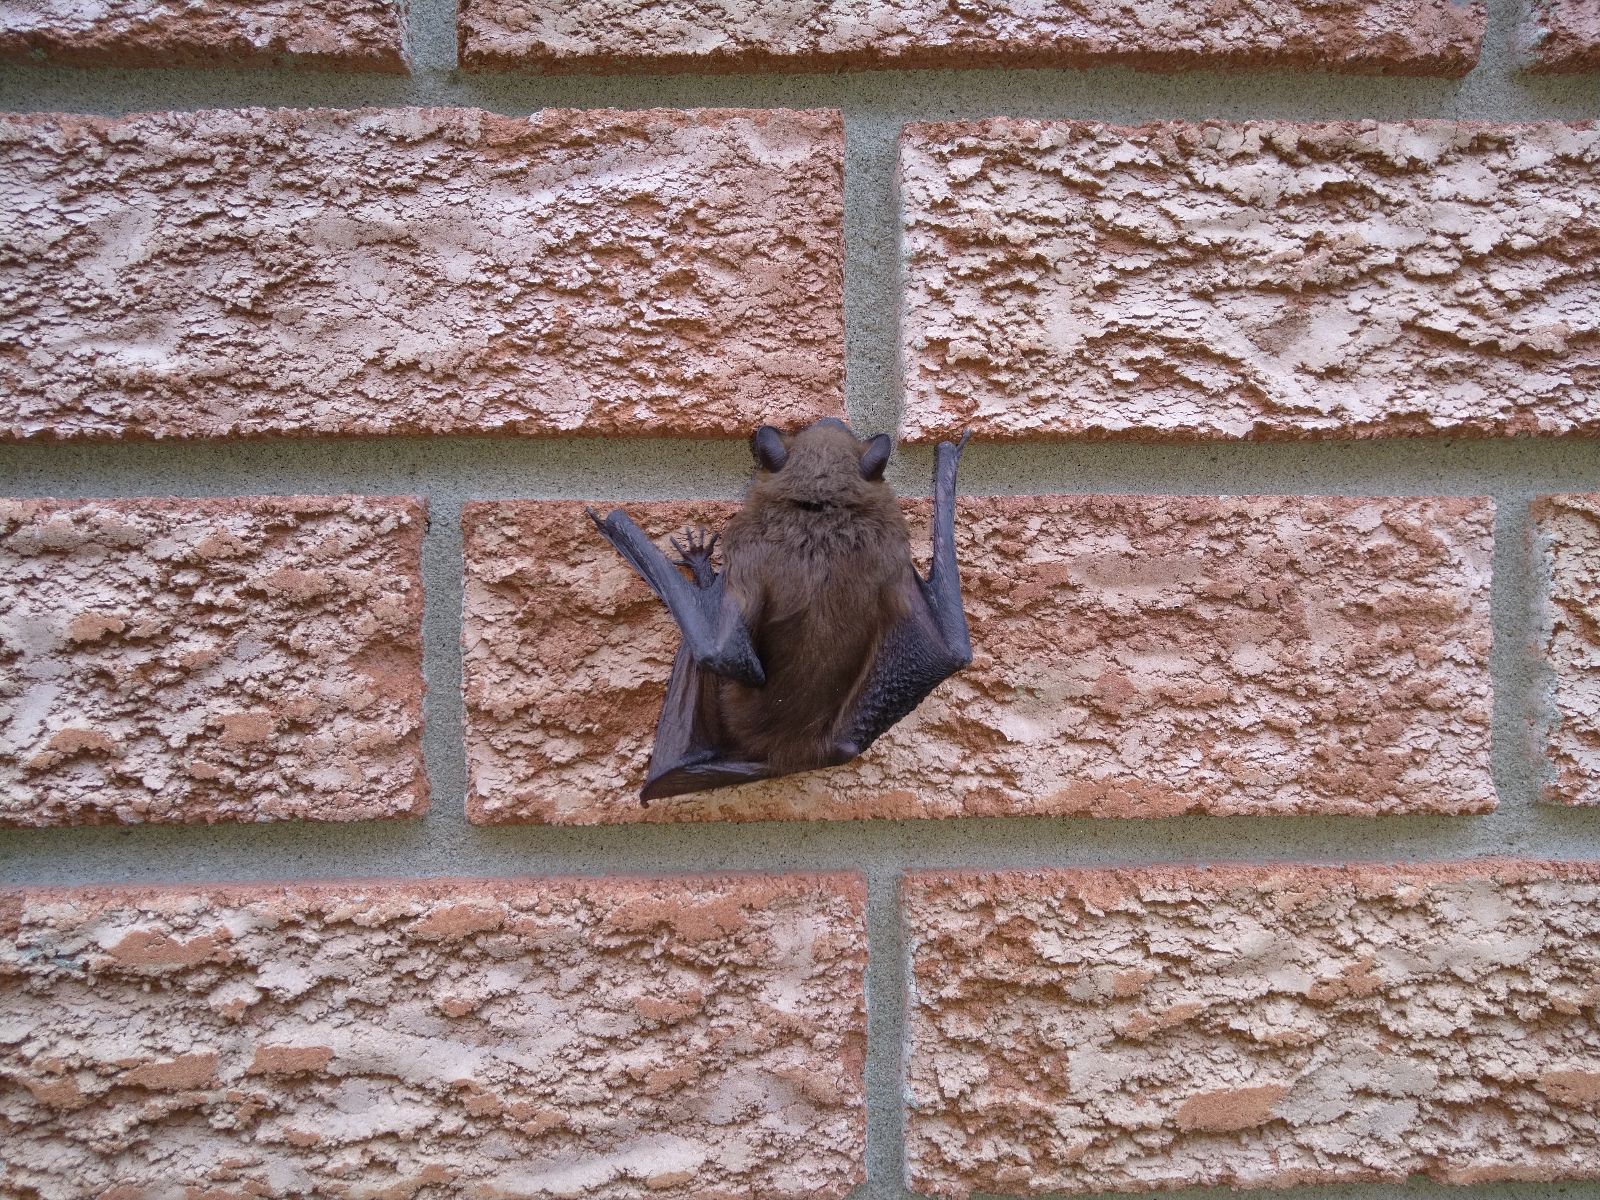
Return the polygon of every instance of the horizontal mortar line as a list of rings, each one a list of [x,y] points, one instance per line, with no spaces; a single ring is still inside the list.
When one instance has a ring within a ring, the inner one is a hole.
[[[285,857],[295,877],[401,877],[537,875],[686,874],[745,870],[936,869],[1011,867],[1131,866],[1164,863],[1449,861],[1495,855],[1536,858],[1600,858],[1600,810],[1547,809],[1482,817],[1181,817],[1101,824],[1101,819],[1036,817],[954,819],[942,822],[803,823],[797,822],[679,826],[559,827],[475,827],[433,818],[410,828],[367,822],[357,831],[344,825],[103,827],[3,831],[0,851],[8,883],[42,880],[284,878]],[[343,845],[359,831],[362,850]]]
[[[72,494],[165,494],[187,488],[225,496],[298,490],[384,489],[390,493],[444,488],[487,498],[518,496],[645,499],[657,494],[711,498],[739,493],[751,464],[743,440],[631,439],[528,439],[447,437],[385,439],[15,444],[0,446],[0,488],[13,495]],[[1189,493],[1200,488],[1236,494],[1263,487],[1277,494],[1338,494],[1384,486],[1420,495],[1439,489],[1523,496],[1554,488],[1600,486],[1600,438],[1406,439],[1361,440],[1161,443],[1133,442],[971,442],[962,461],[961,490],[968,494],[1010,494],[1043,488],[1076,492],[1116,489],[1137,494]],[[901,493],[927,494],[933,454],[931,445],[898,446],[890,477]]]
[[[546,107],[646,107],[651,106],[836,107],[853,116],[908,120],[943,120],[1005,115],[1092,119],[1395,119],[1458,119],[1462,107],[1507,108],[1511,119],[1580,119],[1593,114],[1578,80],[1525,75],[1487,56],[1466,79],[1348,74],[1279,68],[1260,69],[1192,68],[1174,76],[1115,66],[1067,68],[997,66],[972,69],[865,70],[808,72],[559,74],[468,72],[430,57],[417,60],[409,77],[332,71],[228,68],[147,72],[128,68],[73,68],[16,64],[0,69],[14,111],[60,107],[83,111],[158,105],[179,110],[286,103],[291,107],[438,104],[480,107],[513,115]]]

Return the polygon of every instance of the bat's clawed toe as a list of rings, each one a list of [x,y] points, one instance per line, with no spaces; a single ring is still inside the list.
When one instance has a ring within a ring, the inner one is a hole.
[[[714,549],[720,539],[720,534],[712,534],[703,527],[685,527],[681,542],[677,536],[669,538],[670,544],[678,554],[677,564],[692,571],[696,585],[706,588],[715,578],[715,572],[711,564]]]

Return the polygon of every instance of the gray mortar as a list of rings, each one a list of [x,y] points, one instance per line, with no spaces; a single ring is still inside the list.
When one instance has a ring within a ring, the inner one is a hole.
[[[868,1198],[902,1198],[901,1069],[905,968],[896,902],[897,877],[913,867],[1140,864],[1150,862],[1424,860],[1492,854],[1600,858],[1600,813],[1536,805],[1539,766],[1529,724],[1541,682],[1532,649],[1536,632],[1528,499],[1542,492],[1600,490],[1600,441],[1432,440],[1178,446],[973,445],[963,466],[962,489],[974,493],[1491,494],[1498,506],[1493,594],[1494,772],[1501,808],[1479,818],[1192,817],[1156,820],[1019,819],[586,828],[476,828],[465,823],[459,626],[462,596],[459,509],[464,499],[506,497],[637,499],[738,496],[747,467],[741,444],[652,440],[537,442],[492,437],[229,444],[31,445],[0,447],[0,491],[12,495],[100,496],[358,492],[426,495],[433,507],[425,548],[425,750],[433,798],[430,816],[415,822],[0,831],[0,876],[7,884],[285,879],[374,876],[665,873],[857,868],[869,876]],[[1600,75],[1537,79],[1513,73],[1513,30],[1520,0],[1493,0],[1482,64],[1462,82],[1275,73],[1152,75],[1125,71],[906,72],[744,77],[471,77],[456,73],[451,0],[412,0],[413,78],[232,71],[139,71],[0,68],[0,108],[115,113],[200,107],[462,105],[521,115],[543,107],[838,107],[846,114],[846,299],[849,411],[858,430],[890,429],[898,416],[896,136],[905,121],[1000,115],[1088,118],[1124,123],[1173,118],[1580,120],[1600,116]],[[1491,1200],[1600,1196],[1600,1184],[1443,1186],[1413,1182],[1258,1194],[1324,1200],[1401,1196]],[[927,494],[931,453],[908,450],[890,476],[903,492]]]

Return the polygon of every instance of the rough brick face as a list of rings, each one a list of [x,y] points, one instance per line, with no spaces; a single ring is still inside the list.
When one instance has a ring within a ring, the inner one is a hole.
[[[1483,4],[1427,0],[1359,0],[1332,6],[1297,0],[1261,0],[1245,5],[1209,0],[1170,0],[1152,11],[1105,3],[1073,5],[1011,4],[958,5],[941,0],[804,0],[731,6],[721,0],[673,0],[645,5],[624,0],[463,0],[458,17],[463,67],[554,72],[593,70],[825,70],[855,67],[1103,66],[1116,64],[1156,70],[1234,66],[1305,67],[1373,73],[1462,76],[1476,63],[1485,21]]]
[[[241,67],[284,65],[404,73],[407,69],[405,42],[406,4],[401,0],[321,0],[313,5],[296,0],[204,0],[198,3],[174,3],[169,0],[32,0],[0,6],[0,59],[44,61],[68,66]]]
[[[1455,1183],[1600,1176],[1600,865],[1484,861],[1451,865],[1348,868],[1297,867],[917,874],[903,888],[911,978],[907,1148],[909,1185],[923,1195],[1082,1193],[1214,1185],[1283,1186],[1424,1176]]]
[[[1528,0],[1519,33],[1528,67],[1531,71],[1555,73],[1600,70],[1600,7],[1591,0]]]
[[[743,436],[763,419],[791,424],[842,411],[842,123],[838,113],[740,110],[548,111],[523,119],[452,108],[350,111],[251,110],[147,115],[118,120],[50,115],[0,117],[0,204],[29,216],[0,237],[0,335],[19,350],[0,359],[0,437],[31,438],[510,432],[533,434]]]
[[[1166,123],[1130,129],[1087,123],[998,120],[908,127],[901,148],[908,273],[903,324],[907,373],[904,436],[927,442],[969,426],[987,438],[1275,438],[1446,433],[1595,433],[1600,429],[1600,209],[1592,202],[1600,176],[1600,127],[1589,125]]]
[[[1543,792],[1545,800],[1568,805],[1600,806],[1600,620],[1600,494],[1539,497],[1532,505],[1540,560],[1540,610],[1545,678],[1540,704],[1547,759]]]
[[[316,1195],[355,1198],[429,1196],[640,1198],[843,1198],[862,1177],[864,1032],[864,888],[859,877],[838,875],[656,880],[443,881],[15,893],[0,897],[0,1130],[7,1144],[0,1191],[44,1199]]]
[[[0,825],[301,819],[346,820],[419,814],[428,806],[421,756],[421,545],[426,519],[423,503],[413,499],[294,497],[202,500],[0,501]]]
[[[857,761],[844,767],[641,806],[637,800],[678,635],[663,607],[571,502],[486,502],[466,506],[465,677],[470,819],[490,823],[882,818],[1041,814],[1164,816],[1184,814],[1483,812],[1495,804],[1489,769],[1489,598],[1492,504],[1480,499],[1027,496],[960,501],[958,543],[975,659]],[[722,528],[734,504],[653,502],[624,505],[648,532],[662,538],[689,522]],[[914,504],[913,546],[927,545],[925,504]]]

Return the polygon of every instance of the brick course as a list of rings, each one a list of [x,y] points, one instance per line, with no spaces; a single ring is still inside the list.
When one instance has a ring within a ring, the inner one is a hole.
[[[0,200],[32,214],[0,247],[0,293],[12,298],[0,330],[21,352],[0,359],[0,438],[32,438],[484,433],[742,436],[763,418],[791,424],[842,411],[842,122],[837,112],[548,110],[524,119],[465,109],[387,110],[248,110],[143,115],[119,120],[57,115],[0,116]]]
[[[1545,677],[1539,698],[1546,759],[1542,792],[1545,799],[1558,804],[1600,806],[1600,642],[1595,631],[1600,627],[1600,495],[1578,494],[1538,497],[1532,507],[1539,560],[1541,636]]]
[[[1600,1177],[1600,1033],[1600,864],[1484,861],[1426,866],[1153,868],[1106,871],[923,872],[903,887],[911,980],[907,1147],[909,1187],[924,1195],[1079,1193],[1219,1185],[1268,1187],[1427,1176],[1447,1182]]]
[[[0,894],[0,1124],[7,1140],[2,1187],[42,1200],[106,1197],[309,1195],[366,1198],[424,1195],[638,1197],[843,1198],[863,1176],[864,884],[853,875],[657,879],[363,882],[127,890],[86,889]]]
[[[678,637],[663,606],[594,530],[577,502],[485,502],[466,505],[465,676],[470,819],[578,824],[648,821],[942,817],[988,815],[1371,814],[1484,812],[1495,804],[1489,769],[1489,594],[1492,505],[1479,499],[1023,496],[962,499],[958,507],[958,540],[975,660],[856,762],[839,768],[640,806],[637,797]],[[722,528],[732,503],[630,502],[624,508],[658,538],[692,522]],[[914,546],[926,547],[925,504],[911,504]]]
[[[348,820],[421,814],[428,806],[421,754],[421,546],[427,511],[420,500],[360,497],[294,497],[205,500],[0,500],[0,826],[205,821]]]
[[[711,0],[672,0],[646,5],[624,0],[463,0],[459,16],[460,60],[465,69],[572,71],[814,71],[859,68],[1022,66],[1080,67],[1117,65],[1156,70],[1231,67],[1306,68],[1403,75],[1464,75],[1477,61],[1486,19],[1482,3],[1455,4],[1444,0],[1362,0],[1335,8],[1299,0],[1264,0],[1244,6],[1215,0],[1172,0],[1151,11],[1103,3],[1078,5],[958,5],[936,0],[812,0],[731,7]]]
[[[1600,432],[1600,209],[1591,202],[1600,176],[1600,125],[1501,126],[1457,123],[1160,123],[1129,129],[1089,123],[998,120],[908,126],[900,153],[908,267],[903,330],[907,374],[904,437],[933,441],[969,426],[988,438],[1280,438]]]
[[[85,67],[258,67],[283,66],[404,73],[408,70],[405,40],[405,0],[320,0],[315,5],[292,0],[213,0],[179,5],[161,0],[37,0],[0,7],[0,59]]]

